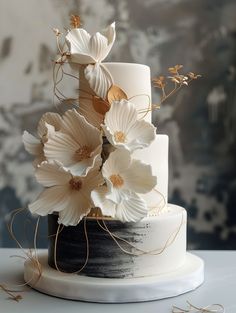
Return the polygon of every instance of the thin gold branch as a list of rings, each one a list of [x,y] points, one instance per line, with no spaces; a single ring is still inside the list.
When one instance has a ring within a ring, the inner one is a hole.
[[[152,80],[155,87],[160,89],[162,93],[161,99],[159,104],[155,104],[154,103],[153,108],[159,108],[162,103],[164,102],[178,91],[184,86],[188,86],[192,81],[197,79],[202,76],[201,75],[190,72],[186,74],[184,74],[180,73],[180,71],[183,67],[183,65],[176,65],[173,67],[168,68],[168,73],[169,71],[170,76],[164,76],[162,75],[157,77]],[[173,83],[173,87],[169,90],[167,90],[168,81],[172,82]]]

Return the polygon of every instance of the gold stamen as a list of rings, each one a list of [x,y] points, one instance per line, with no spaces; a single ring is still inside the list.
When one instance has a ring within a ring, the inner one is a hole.
[[[82,187],[82,182],[79,178],[75,177],[73,177],[69,182],[70,186],[72,190],[75,190],[79,191]]]
[[[74,157],[77,162],[79,162],[85,159],[88,159],[89,158],[91,153],[91,149],[87,146],[85,145],[79,148],[79,149],[75,151],[75,157]]]
[[[116,142],[119,142],[124,143],[126,139],[126,138],[125,134],[121,131],[116,131],[114,134],[114,135]]]
[[[123,186],[124,182],[123,178],[118,174],[114,174],[109,177],[109,178],[112,183],[114,187],[119,188]]]

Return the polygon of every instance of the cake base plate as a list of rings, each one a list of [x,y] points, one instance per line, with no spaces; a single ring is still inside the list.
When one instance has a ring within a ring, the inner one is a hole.
[[[202,259],[190,253],[186,254],[186,261],[184,265],[175,271],[157,276],[134,278],[98,278],[65,273],[60,272],[50,267],[47,262],[47,253],[43,253],[38,256],[41,267],[41,276],[39,276],[39,272],[34,262],[28,259],[25,263],[24,279],[31,287],[41,292],[49,295],[67,299],[92,302],[109,303],[116,303],[139,302],[157,300],[179,295],[195,289],[203,283],[204,279],[204,263]]]

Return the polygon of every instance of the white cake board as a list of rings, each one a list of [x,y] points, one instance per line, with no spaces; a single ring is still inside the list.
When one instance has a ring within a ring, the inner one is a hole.
[[[193,290],[203,283],[204,279],[204,264],[203,260],[193,254],[187,253],[185,265],[173,272],[166,274],[156,276],[139,278],[98,278],[83,276],[76,274],[69,274],[60,272],[50,267],[47,263],[47,253],[39,254],[39,261],[42,266],[42,273],[39,279],[38,270],[31,260],[27,260],[25,264],[24,279],[31,287],[46,294],[66,299],[78,300],[91,302],[112,303],[138,302],[156,300],[176,296],[187,292]]]

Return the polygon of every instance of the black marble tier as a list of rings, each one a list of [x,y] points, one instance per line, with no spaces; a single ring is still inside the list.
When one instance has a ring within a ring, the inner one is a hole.
[[[88,276],[117,278],[132,277],[134,270],[134,260],[135,256],[125,253],[121,249],[112,238],[110,234],[103,230],[99,225],[96,219],[90,218],[86,218],[86,226],[89,244],[89,256],[87,264],[79,274]],[[56,253],[57,266],[61,271],[69,273],[78,271],[84,264],[86,259],[86,240],[84,228],[84,219],[76,226],[70,226],[64,227],[58,236],[57,242]],[[109,230],[114,234],[132,243],[142,242],[143,235],[145,236],[148,224],[142,223],[124,223],[113,220],[106,220],[105,222]],[[55,249],[55,240],[58,227],[57,220],[59,216],[52,214],[48,218],[49,251],[48,258],[48,262],[51,267],[55,268],[55,258],[54,253]],[[119,244],[125,249],[129,251],[133,249],[127,244],[118,240]],[[99,224],[103,225],[101,220]]]

